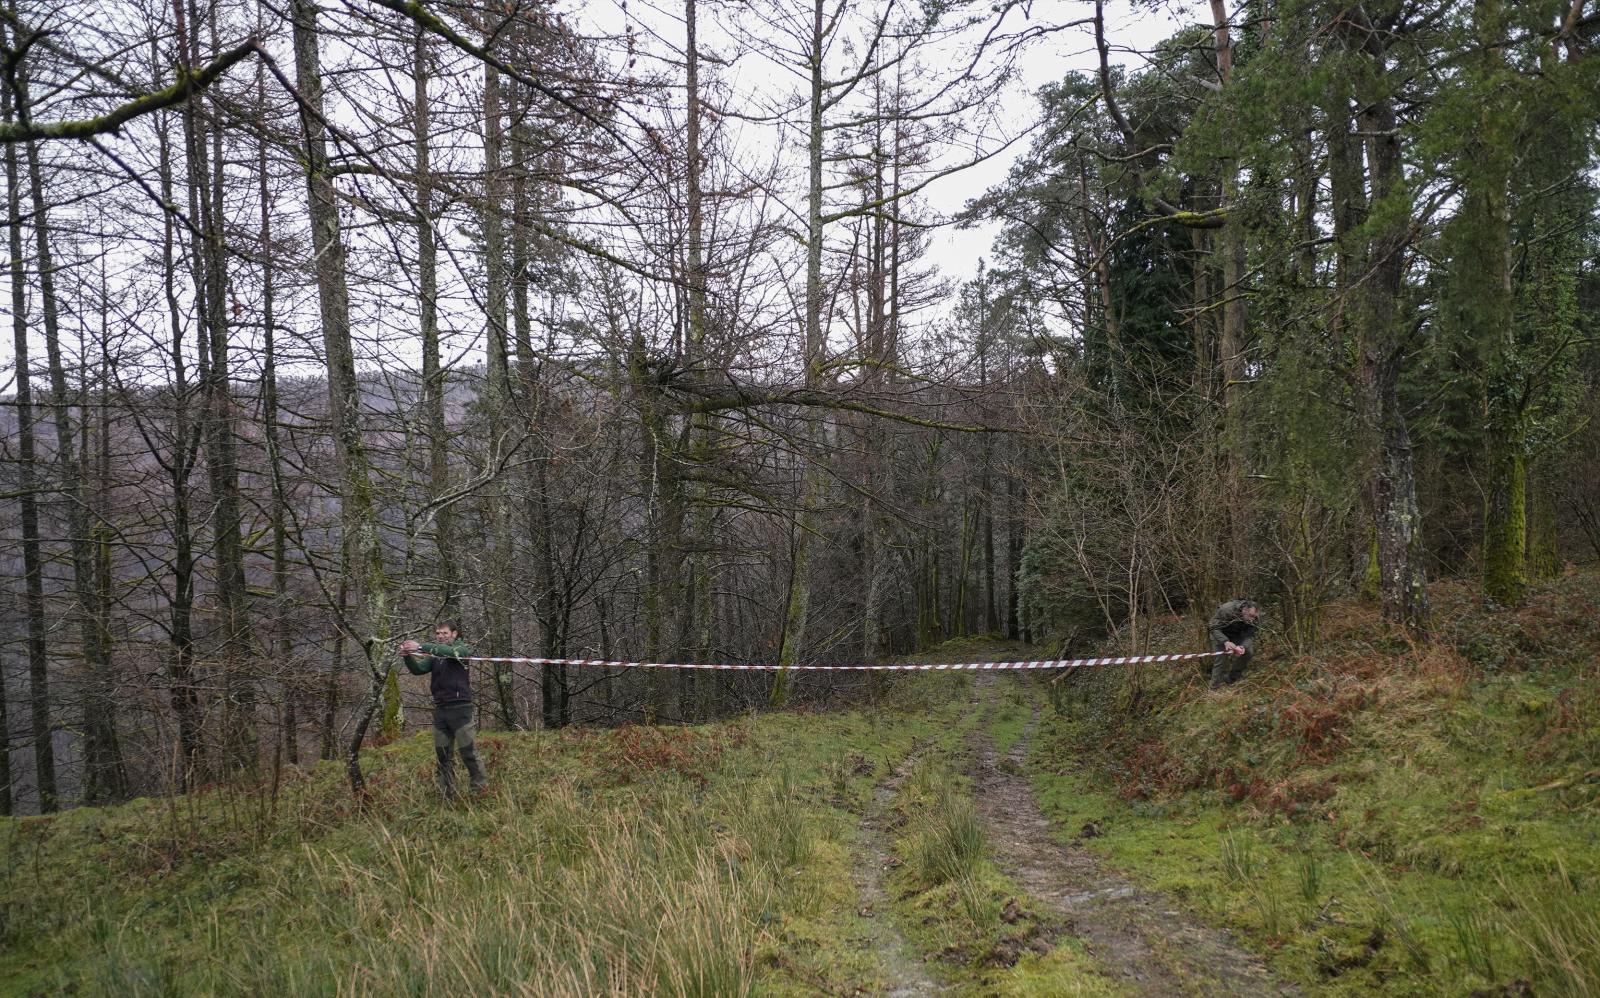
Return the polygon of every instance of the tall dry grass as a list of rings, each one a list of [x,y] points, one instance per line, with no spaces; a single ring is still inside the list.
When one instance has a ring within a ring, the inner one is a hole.
[[[660,787],[647,796],[603,805],[563,784],[551,785],[530,804],[507,799],[471,812],[430,809],[420,786],[414,819],[368,822],[365,842],[306,843],[273,856],[255,871],[249,898],[164,913],[158,929],[131,917],[94,932],[92,960],[76,983],[90,994],[498,995],[749,995],[755,988],[758,951],[788,867],[805,860],[812,834],[791,776],[782,771],[703,795],[688,787]],[[180,961],[170,944],[174,932],[202,950]]]

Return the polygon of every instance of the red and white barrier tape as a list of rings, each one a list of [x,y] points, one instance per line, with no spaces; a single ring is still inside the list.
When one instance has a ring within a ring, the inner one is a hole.
[[[1195,652],[1137,656],[1090,658],[1084,659],[995,662],[821,665],[809,664],[782,666],[767,664],[703,664],[639,662],[557,658],[469,656],[466,660],[471,662],[647,669],[769,671],[961,671],[1069,669],[1099,666],[1170,662],[1218,657],[1229,654],[1225,652]]]

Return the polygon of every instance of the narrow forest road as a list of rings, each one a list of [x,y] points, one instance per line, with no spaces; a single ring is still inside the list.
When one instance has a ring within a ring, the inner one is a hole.
[[[918,760],[920,749],[914,748],[874,790],[866,813],[859,826],[854,876],[862,908],[859,913],[870,928],[869,946],[878,958],[882,976],[881,989],[873,993],[890,998],[918,998],[945,994],[948,990],[929,975],[915,949],[896,926],[886,885],[887,875],[893,860],[889,822],[893,813],[892,802]]]
[[[1028,739],[1037,720],[1037,707],[1025,733],[1002,759],[990,734],[979,729],[969,737],[970,767],[975,805],[983,822],[988,848],[997,865],[1044,908],[1061,919],[1064,931],[1079,938],[1113,978],[1126,985],[1130,993],[1157,996],[1298,994],[1298,988],[1274,978],[1260,959],[1233,943],[1226,932],[1194,921],[1163,895],[1140,888],[1107,867],[1101,859],[1078,843],[1063,845],[1052,835],[1051,824],[1037,803],[1025,768]],[[974,691],[979,698],[992,697],[997,684],[981,681]]]

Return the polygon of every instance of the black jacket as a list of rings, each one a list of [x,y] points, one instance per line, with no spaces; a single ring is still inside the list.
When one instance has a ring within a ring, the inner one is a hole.
[[[463,641],[459,639],[450,644],[420,644],[420,656],[405,655],[404,661],[409,671],[416,675],[430,674],[430,693],[436,704],[441,706],[472,702],[472,692],[466,659],[472,655],[472,649]]]

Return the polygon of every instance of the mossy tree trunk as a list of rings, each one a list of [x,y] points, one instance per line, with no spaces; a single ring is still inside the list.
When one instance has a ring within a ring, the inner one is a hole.
[[[1478,118],[1465,156],[1465,191],[1455,225],[1462,233],[1456,265],[1459,314],[1467,336],[1482,359],[1481,386],[1485,435],[1482,558],[1482,584],[1485,597],[1502,604],[1519,603],[1525,591],[1526,497],[1526,397],[1515,338],[1510,191],[1515,133],[1513,89],[1499,39],[1505,27],[1500,0],[1475,0],[1472,24],[1478,51],[1474,91],[1481,89]]]
[[[1404,272],[1404,248],[1410,237],[1411,212],[1401,164],[1398,121],[1386,74],[1386,54],[1374,30],[1353,22],[1340,28],[1346,53],[1352,56],[1352,79],[1333,81],[1324,109],[1328,134],[1332,211],[1337,252],[1336,283],[1347,308],[1340,325],[1347,325],[1355,353],[1353,396],[1367,466],[1368,500],[1376,538],[1379,592],[1385,619],[1419,638],[1427,633],[1428,615],[1423,542],[1409,429],[1399,395],[1399,380],[1406,349],[1397,311]]]

